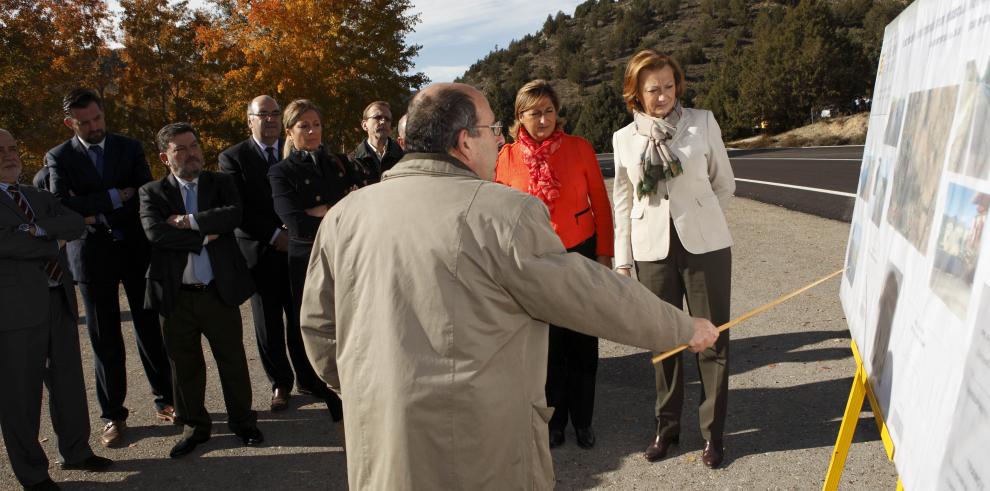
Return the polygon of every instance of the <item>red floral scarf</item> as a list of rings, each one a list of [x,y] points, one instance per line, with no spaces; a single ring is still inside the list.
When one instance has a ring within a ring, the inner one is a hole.
[[[560,183],[549,164],[549,158],[560,146],[563,134],[561,129],[556,130],[542,142],[538,143],[529,135],[525,128],[521,127],[518,133],[518,141],[522,146],[523,160],[527,167],[530,178],[528,188],[528,193],[541,199],[552,213],[554,205],[560,194]]]

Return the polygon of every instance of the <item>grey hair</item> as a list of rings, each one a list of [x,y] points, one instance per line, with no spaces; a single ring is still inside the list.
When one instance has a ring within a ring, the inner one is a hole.
[[[405,140],[407,153],[445,153],[457,146],[460,130],[467,130],[472,137],[478,136],[477,122],[478,118],[475,104],[470,95],[462,89],[454,87],[446,87],[439,90],[433,95],[418,94],[410,103],[407,115],[407,124]]]

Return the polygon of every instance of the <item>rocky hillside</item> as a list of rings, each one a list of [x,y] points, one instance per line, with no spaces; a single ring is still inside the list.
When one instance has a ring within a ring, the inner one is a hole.
[[[906,0],[813,0],[789,1],[713,0],[588,0],[569,14],[561,12],[548,17],[541,29],[494,51],[472,65],[460,80],[484,88],[503,124],[511,124],[515,91],[532,78],[551,79],[561,96],[570,131],[588,138],[600,152],[608,149],[611,132],[628,121],[621,98],[621,81],[626,61],[639,49],[650,48],[673,54],[685,69],[689,87],[683,104],[713,109],[728,137],[744,136],[762,121],[778,132],[801,125],[816,107],[842,107],[856,97],[870,95],[884,26],[904,8]]]

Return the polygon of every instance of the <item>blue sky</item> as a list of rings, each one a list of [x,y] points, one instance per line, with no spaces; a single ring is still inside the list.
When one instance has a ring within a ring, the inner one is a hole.
[[[434,82],[451,81],[462,74],[469,66],[492,50],[496,46],[505,47],[514,39],[518,39],[541,28],[547,16],[562,11],[570,15],[581,1],[575,0],[490,0],[468,1],[446,0],[424,0],[414,1],[410,13],[420,15],[420,21],[415,27],[415,31],[408,36],[407,42],[423,46],[414,62],[416,71],[422,71]],[[189,0],[190,7],[197,8],[207,4],[206,0]],[[107,0],[111,10],[119,11],[119,1]]]
[[[562,11],[570,15],[581,1],[573,0],[489,0],[473,1],[426,0],[415,2],[411,12],[420,14],[420,22],[408,39],[410,43],[422,45],[420,53],[415,62],[417,71],[423,71],[433,82],[450,81],[462,74],[469,66],[492,50],[497,45],[504,48],[514,39],[519,39],[540,29],[547,16]]]

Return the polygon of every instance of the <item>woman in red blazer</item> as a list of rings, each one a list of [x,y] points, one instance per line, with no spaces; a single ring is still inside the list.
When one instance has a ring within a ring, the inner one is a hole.
[[[613,254],[613,224],[609,199],[594,149],[584,138],[565,134],[562,129],[564,121],[557,117],[560,106],[558,97],[549,83],[543,80],[534,80],[524,85],[517,93],[515,104],[515,122],[510,131],[516,142],[503,146],[498,157],[495,180],[540,198],[549,209],[552,226],[569,252],[577,252],[610,268]],[[558,326],[550,325],[546,392],[548,405],[555,408],[549,427],[550,448],[562,445],[569,416],[575,429],[578,446],[591,449],[596,439],[591,428],[598,358],[598,339]]]

